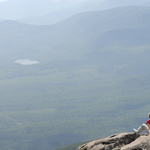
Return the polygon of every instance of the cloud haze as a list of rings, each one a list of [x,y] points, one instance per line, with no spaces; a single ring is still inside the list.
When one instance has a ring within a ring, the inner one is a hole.
[[[4,2],[9,0],[0,0],[0,2]]]
[[[38,16],[55,11],[62,10],[60,9],[65,9],[78,5],[84,1],[85,0],[0,0],[0,19],[9,19],[13,20],[20,19],[28,17]],[[3,3],[4,2],[6,3]]]
[[[114,7],[118,7],[128,5],[137,5],[143,3],[150,2],[150,0],[124,0],[126,1],[120,0],[76,0],[0,0],[0,19],[8,19],[15,20],[33,17],[37,16],[41,16],[58,11],[63,10],[68,10],[66,9],[73,10],[78,10],[78,12],[85,11],[103,9],[108,9]]]

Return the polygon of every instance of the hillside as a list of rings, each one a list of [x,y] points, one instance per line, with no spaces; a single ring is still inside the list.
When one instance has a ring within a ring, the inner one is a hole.
[[[50,4],[45,7],[49,6],[49,8],[51,8],[53,5],[52,9],[50,9],[49,9],[50,12],[43,15],[38,15],[33,17],[21,18],[19,21],[26,23],[35,24],[37,25],[54,24],[66,18],[70,17],[75,14],[78,13],[86,11],[93,11],[110,9],[119,7],[128,6],[149,6],[148,3],[150,3],[150,0],[128,0],[124,1],[118,0],[113,1],[111,0],[90,0],[76,1],[76,5],[74,0],[73,2],[72,0],[72,5],[69,4],[69,6],[65,8],[64,7],[69,1],[66,0],[66,4],[65,1],[65,0],[61,3],[61,1],[55,1],[55,5]],[[62,8],[59,10],[55,10],[55,8],[54,6],[58,6],[56,8]],[[63,7],[59,7],[64,3],[65,4]],[[31,14],[33,13],[31,12],[30,12]]]
[[[1,149],[22,150],[53,150],[60,147],[63,147],[69,144],[101,138],[117,132],[129,132],[135,126],[144,122],[145,115],[149,110],[150,76],[149,65],[149,47],[150,49],[149,41],[150,19],[149,21],[150,7],[121,7],[108,10],[79,13],[54,25],[43,25],[39,26],[26,24],[8,20],[0,23],[0,89],[1,93],[0,98],[0,117],[1,121],[0,128],[0,141]]]
[[[125,7],[123,8],[118,8],[109,10],[80,13],[55,25],[49,26],[38,26],[23,24],[11,21],[7,21],[0,23],[0,32],[3,39],[0,45],[4,45],[4,41],[11,41],[13,38],[13,44],[15,51],[20,51],[26,47],[27,51],[32,48],[32,49],[36,54],[38,48],[38,53],[43,53],[49,53],[49,55],[53,55],[51,53],[57,54],[58,59],[60,59],[59,54],[61,50],[61,58],[66,58],[66,52],[68,57],[72,57],[73,52],[75,52],[73,57],[76,59],[82,55],[86,55],[88,51],[92,51],[93,46],[97,46],[98,50],[102,45],[95,44],[95,41],[99,43],[104,40],[106,41],[103,44],[108,42],[111,48],[110,42],[111,44],[113,39],[118,37],[119,32],[125,32],[128,30],[137,34],[141,33],[135,33],[136,31],[139,32],[138,29],[143,30],[143,35],[145,34],[146,41],[148,41],[148,35],[147,31],[150,23],[149,19],[150,9],[141,7]],[[127,33],[126,37],[122,37],[123,42],[129,41],[128,35]],[[11,46],[10,44],[6,46],[1,48],[7,49],[4,51],[9,51]],[[130,38],[130,43],[136,43],[131,41],[135,39],[133,34],[131,39]],[[113,34],[115,35],[109,35],[107,34]],[[107,39],[105,37],[108,35]],[[72,51],[69,50],[72,49]]]

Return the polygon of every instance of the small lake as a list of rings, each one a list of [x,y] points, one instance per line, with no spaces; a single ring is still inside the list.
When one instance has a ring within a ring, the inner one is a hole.
[[[19,59],[17,60],[13,63],[17,63],[23,65],[34,65],[40,63],[39,61],[30,59]]]

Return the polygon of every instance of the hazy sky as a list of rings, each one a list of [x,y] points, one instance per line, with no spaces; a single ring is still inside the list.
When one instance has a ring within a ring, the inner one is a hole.
[[[36,16],[46,14],[46,13],[58,10],[68,8],[66,7],[71,7],[79,4],[88,0],[0,0],[0,19],[5,19],[3,18],[10,19],[18,19],[20,18]]]
[[[81,9],[81,7],[85,9],[85,7],[93,6],[93,8],[95,7],[104,9],[107,8],[129,4],[142,3],[149,1],[150,1],[150,0],[0,0],[0,20],[3,19],[12,19],[12,20],[25,18],[30,17],[43,15],[47,13],[49,13],[60,10],[69,8],[71,9],[77,7]],[[86,9],[89,10],[91,9]]]
[[[5,0],[0,0],[0,2],[7,1]]]

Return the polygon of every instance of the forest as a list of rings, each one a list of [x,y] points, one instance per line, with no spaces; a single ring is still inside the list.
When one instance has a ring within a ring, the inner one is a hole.
[[[74,144],[105,137],[120,132],[132,132],[132,128],[137,128],[141,123],[145,122],[149,109],[150,77],[149,60],[150,38],[149,32],[150,30],[150,7],[130,6],[124,6],[105,10],[89,11],[78,13],[53,25],[33,25],[11,20],[7,20],[0,22],[0,114],[0,150],[59,150],[63,147],[70,150],[75,148],[78,144]],[[16,60],[29,60],[30,63],[21,63]],[[39,62],[34,64],[30,62]]]

